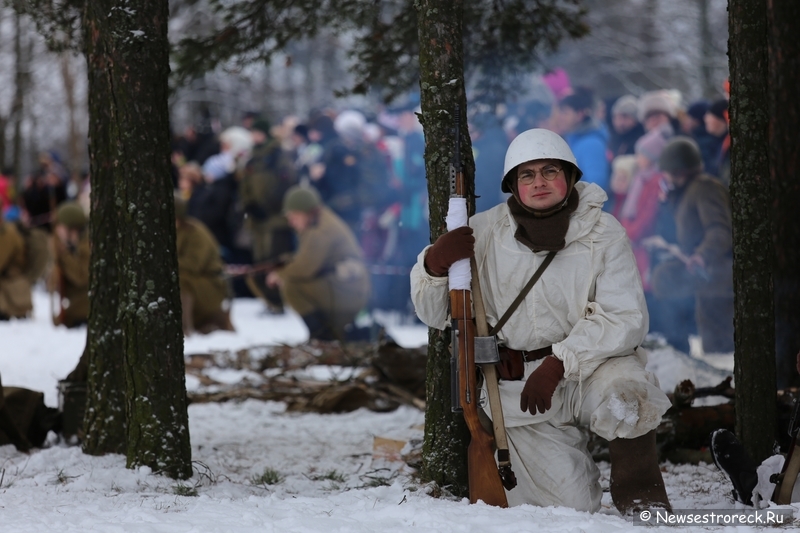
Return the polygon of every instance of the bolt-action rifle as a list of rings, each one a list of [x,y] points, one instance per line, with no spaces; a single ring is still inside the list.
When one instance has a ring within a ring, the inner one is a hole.
[[[451,344],[452,352],[451,363],[453,412],[462,412],[470,434],[470,443],[468,449],[468,477],[470,503],[480,500],[488,504],[503,507],[508,505],[504,486],[510,490],[517,484],[511,471],[502,412],[497,391],[496,363],[500,361],[494,337],[478,336],[476,345],[476,324],[473,318],[470,277],[474,286],[477,281],[478,271],[471,272],[470,259],[456,261],[449,269],[450,297],[450,309],[453,337]],[[455,156],[450,168],[451,195],[447,219],[447,231],[467,224],[465,181],[460,159],[460,114],[457,106],[455,116]],[[478,366],[481,362],[489,390],[489,398],[495,432],[494,436],[484,428],[479,419],[480,394]],[[494,456],[494,448],[496,441],[500,463],[499,471]],[[486,326],[485,316],[480,326]]]

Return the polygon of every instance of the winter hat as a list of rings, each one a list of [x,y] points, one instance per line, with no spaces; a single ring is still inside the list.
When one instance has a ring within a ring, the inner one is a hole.
[[[703,167],[703,162],[700,150],[696,142],[689,137],[683,136],[678,136],[671,139],[664,148],[659,159],[659,166],[661,170],[672,174],[683,173],[694,173],[702,171]]]
[[[638,100],[632,95],[624,95],[618,99],[613,105],[611,111],[612,115],[624,115],[636,118],[638,110]]]
[[[636,155],[641,155],[653,162],[658,161],[667,143],[667,141],[659,129],[655,129],[637,140],[634,147]]]
[[[663,113],[671,117],[675,115],[675,104],[673,100],[666,91],[654,91],[643,94],[639,101],[639,121],[643,123],[651,115],[655,113]]]
[[[562,68],[557,68],[542,77],[543,82],[550,90],[557,100],[560,100],[570,93],[571,87],[569,76]]]
[[[574,93],[563,98],[559,103],[559,107],[568,107],[573,109],[576,111],[580,111],[591,110],[594,105],[594,101],[592,91],[587,88],[580,87],[575,89]]]
[[[728,101],[725,99],[720,99],[713,102],[709,107],[707,112],[724,121],[727,121],[726,114],[728,107]]]
[[[295,185],[288,190],[285,195],[283,201],[283,212],[296,211],[307,213],[313,211],[321,205],[322,201],[316,189],[299,185]]]
[[[366,124],[366,120],[363,114],[354,110],[346,110],[339,113],[333,124],[336,131],[345,138],[352,139],[360,139],[363,134],[363,129]]]
[[[631,155],[621,155],[614,158],[612,162],[612,173],[610,186],[613,192],[617,194],[623,194],[627,193],[631,181],[637,170],[637,162],[635,156]]]
[[[65,202],[60,205],[56,214],[56,219],[58,223],[68,227],[66,228],[81,230],[87,225],[87,218],[83,210],[77,202]]]
[[[260,118],[255,120],[250,130],[262,132],[266,135],[270,135],[270,131],[271,127],[270,123],[266,119]]]
[[[709,108],[709,104],[708,101],[703,99],[695,102],[690,105],[687,110],[687,114],[696,120],[702,122],[705,115]]]

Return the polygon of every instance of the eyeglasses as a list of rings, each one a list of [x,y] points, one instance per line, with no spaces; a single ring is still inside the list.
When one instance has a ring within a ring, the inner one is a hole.
[[[541,173],[542,177],[547,181],[553,181],[563,169],[553,166],[547,166],[538,171],[531,169],[523,169],[517,179],[518,183],[525,185],[529,185],[533,184],[538,173]]]

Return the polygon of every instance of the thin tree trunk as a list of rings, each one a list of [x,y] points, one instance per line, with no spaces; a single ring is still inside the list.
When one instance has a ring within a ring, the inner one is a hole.
[[[797,207],[800,203],[800,181],[797,176],[800,171],[800,155],[797,142],[800,123],[800,105],[796,102],[800,87],[800,45],[797,38],[800,27],[800,3],[768,0],[770,32],[770,159],[772,178],[776,194],[773,212],[775,217],[774,240],[776,253],[775,278],[776,350],[779,388],[800,385],[796,368],[796,356],[800,348],[800,225],[797,220]]]
[[[13,125],[12,152],[12,166],[14,174],[19,182],[23,170],[22,159],[22,149],[23,145],[22,132],[22,125],[24,109],[25,94],[27,82],[27,71],[28,65],[24,53],[22,43],[22,30],[21,15],[15,9],[14,18],[14,27],[15,31],[14,38],[15,70],[15,91],[11,108],[10,119]]]
[[[90,113],[92,182],[111,181],[113,186],[100,190],[112,196],[97,196],[93,203],[105,203],[107,209],[117,209],[115,225],[117,240],[113,249],[119,274],[118,324],[122,337],[125,376],[127,435],[126,443],[127,463],[130,468],[144,465],[175,478],[186,478],[192,474],[185,386],[185,375],[175,239],[174,208],[169,163],[170,147],[168,109],[168,59],[167,22],[169,10],[167,0],[129,0],[124,5],[115,0],[94,0],[86,3],[84,23],[90,79]]]
[[[65,96],[68,115],[68,159],[70,172],[74,175],[78,173],[82,165],[81,156],[81,134],[78,127],[77,120],[77,104],[75,90],[75,79],[71,67],[71,56],[67,53],[62,53],[60,59],[60,63],[62,79],[64,86]]]
[[[699,0],[698,2],[700,15],[698,20],[701,43],[700,54],[701,52],[700,71],[700,76],[703,96],[710,97],[718,94],[719,90],[713,86],[713,71],[712,66],[715,54],[712,41],[709,16],[709,0]]]
[[[463,6],[461,1],[445,0],[420,0],[417,7],[418,15],[420,50],[421,121],[426,140],[425,159],[429,197],[431,234],[433,240],[445,232],[445,219],[450,194],[449,181],[449,167],[454,151],[455,141],[453,132],[455,108],[459,105],[461,117],[461,151],[471,204],[474,208],[474,164],[469,136],[466,127],[466,98],[464,88],[462,33]],[[468,495],[466,456],[469,437],[462,415],[450,411],[450,357],[449,350],[450,332],[430,329],[427,368],[427,394],[423,456],[423,477],[460,496]]]
[[[731,193],[734,241],[735,339],[736,423],[738,436],[752,457],[758,462],[773,454],[776,418],[775,331],[764,324],[774,324],[772,273],[773,269],[772,224],[771,216],[773,201],[770,172],[768,128],[769,124],[769,107],[763,91],[768,86],[767,13],[767,0],[729,0],[729,48],[731,83],[730,117],[731,121]]]

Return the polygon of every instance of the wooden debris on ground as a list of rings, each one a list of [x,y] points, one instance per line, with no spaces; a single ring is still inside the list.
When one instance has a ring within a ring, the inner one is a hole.
[[[209,353],[189,354],[186,358],[186,373],[198,380],[201,387],[188,393],[191,402],[242,401],[246,399],[281,401],[286,402],[289,410],[325,413],[347,412],[363,407],[376,411],[391,411],[402,405],[409,405],[425,410],[425,379],[427,348],[406,349],[392,342],[370,343],[348,343],[312,341],[302,345],[255,346],[235,351],[213,351]],[[232,384],[229,373],[225,380],[220,377],[224,371],[241,371],[241,378]],[[327,367],[327,373],[313,370],[318,367]]]

